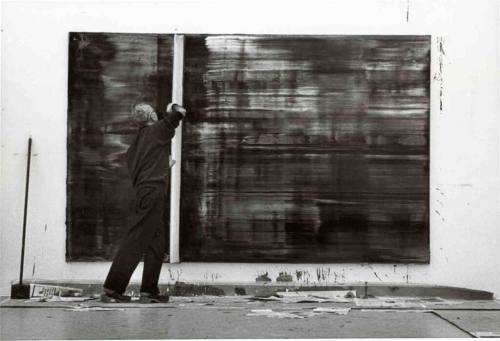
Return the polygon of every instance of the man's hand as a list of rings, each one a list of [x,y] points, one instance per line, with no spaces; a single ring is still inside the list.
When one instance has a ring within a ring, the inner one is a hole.
[[[167,113],[178,113],[185,117],[186,113],[186,109],[183,107],[175,103],[169,103],[167,107]]]

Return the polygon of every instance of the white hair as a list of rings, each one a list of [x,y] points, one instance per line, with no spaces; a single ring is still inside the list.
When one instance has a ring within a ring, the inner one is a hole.
[[[157,116],[152,106],[146,103],[139,103],[133,107],[131,115],[132,119],[137,125],[141,126],[145,126],[154,122],[157,121]]]

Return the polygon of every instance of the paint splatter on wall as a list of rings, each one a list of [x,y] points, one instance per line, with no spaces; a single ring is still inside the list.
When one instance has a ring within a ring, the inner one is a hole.
[[[148,102],[159,110],[165,108],[170,98],[172,73],[172,36],[151,34],[71,33],[69,39],[68,124],[67,227],[67,261],[92,260],[111,260],[123,234],[127,229],[127,216],[132,203],[133,193],[125,163],[125,154],[135,130],[129,126],[129,115],[131,107],[137,102]]]
[[[185,39],[184,100],[189,111],[183,130],[181,206],[181,261],[311,262],[429,262],[428,188],[429,178],[429,103],[430,36],[332,36],[310,37],[244,36],[198,36]]]

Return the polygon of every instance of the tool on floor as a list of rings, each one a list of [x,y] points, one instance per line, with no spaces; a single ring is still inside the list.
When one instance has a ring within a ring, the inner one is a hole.
[[[27,169],[26,176],[25,199],[24,208],[23,225],[22,242],[21,257],[20,270],[19,283],[11,285],[11,299],[26,299],[30,297],[30,284],[23,284],[23,278],[24,258],[25,250],[26,228],[27,217],[28,199],[28,195],[30,172],[31,153],[32,141],[31,136],[28,140],[28,146]]]

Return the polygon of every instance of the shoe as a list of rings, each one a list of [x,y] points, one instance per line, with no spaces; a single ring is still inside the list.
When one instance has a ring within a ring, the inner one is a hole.
[[[143,292],[141,292],[139,302],[142,303],[165,303],[169,302],[169,295],[153,294]]]
[[[128,303],[132,300],[130,296],[120,294],[112,290],[105,288],[104,287],[104,291],[101,295],[101,302],[106,303]]]

